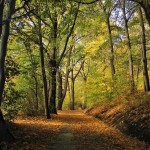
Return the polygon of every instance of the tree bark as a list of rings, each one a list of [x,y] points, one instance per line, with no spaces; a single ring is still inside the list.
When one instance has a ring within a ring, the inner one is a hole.
[[[45,114],[48,120],[49,119],[51,118],[49,109],[48,100],[48,93],[47,84],[46,73],[45,68],[44,55],[44,51],[42,39],[42,35],[41,31],[42,33],[41,28],[41,20],[40,19],[38,20],[39,26],[39,36],[40,50],[41,65],[41,68],[43,82],[44,93],[45,103]]]
[[[64,88],[62,90],[62,98],[60,99],[61,101],[60,103],[58,98],[58,110],[62,110],[62,106],[67,92],[68,82],[68,80],[70,72],[70,61],[73,47],[72,45],[69,51],[67,63],[66,67],[66,71],[64,84]]]
[[[141,4],[141,5],[145,12],[146,18],[149,24],[150,27],[150,4],[143,4],[145,3]]]
[[[65,80],[64,84],[63,97],[63,101],[65,97],[66,95],[67,89],[68,85],[67,87],[68,83],[68,80],[70,72],[70,66],[71,56],[73,47],[72,45],[69,51],[67,63],[66,68]]]
[[[141,8],[139,6],[139,10],[140,22],[142,32],[141,36],[142,35],[141,39],[142,45],[142,50],[141,48],[142,52],[142,57],[143,71],[144,86],[144,88],[145,92],[150,91],[149,79],[148,70],[147,63],[146,48],[146,42],[145,29],[143,16]]]
[[[10,142],[14,140],[15,140],[15,139],[11,133],[10,132],[7,126],[3,117],[3,115],[1,109],[0,110],[0,142],[5,141]]]
[[[86,109],[87,107],[87,101],[86,94],[87,96],[86,87],[87,77],[85,77],[84,79],[83,77],[84,85],[84,99],[82,109]]]
[[[109,17],[111,16],[107,15],[107,26],[109,38],[110,48],[111,53],[110,60],[111,71],[112,79],[114,78],[115,72],[114,58],[114,50],[113,46],[112,35],[110,23]]]
[[[84,61],[82,61],[79,69],[75,75],[74,74],[73,65],[73,61],[72,59],[72,63],[71,76],[71,97],[70,106],[70,110],[74,110],[75,108],[75,86],[74,88],[75,84],[75,81],[81,70],[84,63]]]
[[[123,0],[123,6],[122,11],[123,9],[123,15],[125,26],[125,30],[127,42],[128,52],[129,65],[129,69],[130,81],[131,92],[133,92],[135,89],[134,77],[133,66],[133,61],[131,49],[131,43],[129,34],[128,23],[126,16],[125,5],[126,4],[125,0]]]
[[[74,85],[75,81],[73,75],[73,69],[71,72],[71,97],[70,106],[70,110],[74,110],[75,108],[74,104],[75,100],[75,94]]]
[[[38,103],[39,105],[38,96],[38,83],[36,75],[34,73],[33,77],[35,81],[35,108],[37,112],[39,108],[39,107]]]
[[[9,131],[5,123],[1,109],[1,105],[3,96],[3,93],[5,81],[5,72],[4,68],[5,64],[5,60],[7,49],[8,40],[9,36],[10,28],[10,22],[12,15],[14,12],[15,8],[15,4],[16,0],[10,0],[8,4],[8,7],[6,11],[6,16],[5,20],[6,18],[5,24],[3,24],[0,37],[0,142],[3,141],[10,141],[14,140],[14,138]],[[2,2],[1,4],[3,4]],[[2,11],[1,9],[0,11]]]
[[[58,84],[58,104],[57,108],[58,110],[62,110],[63,100],[63,94],[62,81],[62,75],[60,71],[57,72],[58,76],[58,79],[57,77],[58,80],[57,79]]]
[[[0,38],[1,36],[2,32],[2,28],[3,14],[4,4],[4,0],[1,0],[0,3]]]
[[[53,24],[53,32],[52,36],[53,34],[52,40],[53,38],[53,46],[54,44],[53,48],[52,53],[50,60],[51,75],[50,79],[51,77],[51,90],[50,94],[51,92],[50,99],[50,112],[54,114],[57,114],[56,105],[56,81],[57,65],[57,49],[56,45],[57,37],[57,14],[55,13]]]

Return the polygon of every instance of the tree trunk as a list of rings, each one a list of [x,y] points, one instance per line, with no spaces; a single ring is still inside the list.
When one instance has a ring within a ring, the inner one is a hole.
[[[52,69],[51,78],[50,76],[51,80],[51,88],[50,103],[50,112],[54,114],[57,114],[56,105],[56,59],[54,59],[50,61],[50,65],[51,67],[50,68]]]
[[[107,16],[107,24],[109,39],[110,45],[110,49],[111,53],[110,60],[111,71],[112,79],[114,78],[115,72],[114,59],[114,50],[113,46],[112,35],[110,23],[109,16]]]
[[[10,142],[14,140],[15,139],[8,129],[3,117],[3,115],[0,109],[0,142],[5,141]]]
[[[75,109],[74,102],[75,104],[75,99],[74,95],[75,97],[74,93],[75,95],[74,86],[74,80],[71,80],[71,97],[70,106],[70,110],[74,110]]]
[[[126,17],[125,4],[126,3],[125,0],[123,0],[123,15],[125,26],[125,30],[127,42],[128,50],[129,63],[129,67],[130,81],[130,85],[131,89],[130,89],[132,93],[135,89],[134,77],[133,66],[133,61],[131,49],[131,44],[130,39],[128,26],[128,22]]]
[[[75,109],[74,105],[75,99],[74,95],[75,97],[74,85],[75,81],[73,75],[73,70],[72,68],[71,75],[71,97],[70,106],[70,110],[74,110]]]
[[[3,93],[5,81],[5,73],[4,68],[5,64],[5,60],[7,49],[7,45],[9,36],[10,28],[10,23],[11,17],[14,12],[15,6],[15,2],[17,1],[13,0],[10,0],[8,6],[7,10],[6,11],[6,20],[7,20],[3,26],[1,31],[0,40],[0,142],[3,141],[10,141],[14,140],[13,136],[10,133],[5,123],[1,109],[1,105],[2,101]],[[3,0],[2,3],[0,4],[2,7]],[[0,11],[2,11],[1,9]]]
[[[57,65],[57,60],[56,62],[57,56],[57,46],[56,48],[57,41],[56,43],[57,39],[57,14],[55,13],[53,25],[53,44],[54,46],[52,51],[52,55],[50,59],[51,76],[50,79],[51,77],[51,88],[50,103],[50,112],[54,114],[57,114],[56,105],[56,81]]]
[[[149,0],[130,0],[128,1],[133,1],[139,3],[143,9],[145,13],[147,21],[148,21],[150,27],[150,4]]]
[[[87,77],[85,77],[83,78],[84,84],[84,99],[82,109],[86,109],[87,107],[87,101],[86,94],[87,96],[86,91],[86,87]]]
[[[45,104],[45,114],[48,120],[49,119],[51,118],[48,104],[48,95],[47,82],[45,68],[44,55],[44,51],[42,39],[42,35],[41,31],[42,33],[41,28],[41,20],[40,19],[38,20],[39,26],[39,36],[40,48],[40,52],[41,64],[41,68],[43,83],[44,92]]]
[[[67,86],[68,88],[68,95],[70,102],[71,100],[71,91],[69,81],[68,82]],[[68,109],[70,109],[70,104],[69,102]]]
[[[36,75],[34,73],[33,77],[35,81],[35,108],[37,112],[39,108],[38,103],[39,103],[38,100],[38,83]]]
[[[2,32],[2,28],[3,14],[4,4],[4,0],[1,0],[0,3],[0,38],[1,36]]]
[[[75,108],[74,104],[75,106],[74,101],[75,103],[75,86],[74,88],[75,84],[75,81],[81,70],[84,64],[84,61],[82,61],[80,67],[75,75],[74,74],[73,65],[73,61],[72,59],[72,63],[71,76],[71,97],[70,106],[70,110],[74,110]]]
[[[149,79],[148,70],[147,63],[146,48],[146,42],[145,29],[143,16],[141,8],[139,7],[140,22],[142,33],[142,40],[141,38],[142,44],[142,50],[141,48],[142,52],[142,57],[143,71],[144,86],[144,88],[145,92],[150,91]]]
[[[58,110],[62,110],[62,106],[67,92],[68,82],[68,81],[70,70],[69,66],[70,68],[70,60],[72,52],[73,47],[72,45],[69,51],[67,63],[66,67],[66,71],[64,85],[64,89],[62,89],[62,98],[60,103],[58,100],[58,106],[59,104],[58,109]]]
[[[150,4],[144,4],[144,3],[140,6],[142,6],[145,12],[146,18],[149,24],[150,27]]]
[[[57,81],[58,83],[58,110],[62,110],[63,100],[63,95],[62,82],[62,75],[60,71],[57,72],[58,76],[57,80],[58,79]]]

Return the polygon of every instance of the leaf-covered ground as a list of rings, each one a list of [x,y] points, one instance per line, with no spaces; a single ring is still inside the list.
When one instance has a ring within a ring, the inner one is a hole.
[[[150,149],[145,143],[140,141],[135,138],[127,136],[123,134],[118,130],[112,127],[97,119],[87,115],[80,111],[61,111],[50,120],[43,119],[43,117],[37,117],[19,118],[15,120],[15,123],[12,128],[13,129],[13,133],[17,140],[15,142],[8,145],[7,149],[14,150],[60,150],[99,150],[148,150]]]
[[[125,134],[127,134],[131,136],[136,137],[141,140],[147,142],[145,143],[150,144],[150,93],[148,93],[138,92],[131,95],[129,95],[125,97],[119,97],[115,100],[110,103],[106,104],[102,106],[96,107],[98,106],[93,106],[91,109],[87,110],[87,112],[88,114],[100,119],[101,120],[114,127],[118,129]]]

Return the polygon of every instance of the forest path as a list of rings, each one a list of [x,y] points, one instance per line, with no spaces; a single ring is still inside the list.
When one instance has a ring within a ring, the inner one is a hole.
[[[46,120],[41,117],[21,118],[17,119],[15,122],[17,126],[17,130],[12,133],[19,139],[14,143],[8,146],[10,150],[34,150],[32,149],[41,150],[150,150],[150,148],[146,147],[145,143],[140,141],[136,139],[125,135],[116,129],[93,117],[86,115],[80,111],[59,111],[57,115],[53,115],[51,120]]]
[[[72,149],[79,150],[145,150],[150,148],[146,148],[144,144],[136,139],[125,135],[121,133],[121,132],[114,128],[97,119],[90,116],[86,115],[80,111],[63,111],[58,113],[58,115],[59,121],[64,122],[62,123],[67,124],[67,128],[71,128],[70,132],[72,143]],[[61,143],[62,143],[66,144],[66,150],[71,150],[70,146],[70,142],[67,149],[67,144],[64,136]],[[61,146],[61,144],[59,144],[60,140],[54,144]]]

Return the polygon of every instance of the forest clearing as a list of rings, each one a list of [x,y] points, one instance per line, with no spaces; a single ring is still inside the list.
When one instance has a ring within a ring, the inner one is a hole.
[[[149,79],[150,67],[150,0],[41,0],[0,0],[0,150],[36,150],[61,149],[76,150],[80,149],[99,150],[148,150],[150,143],[150,83]]]

